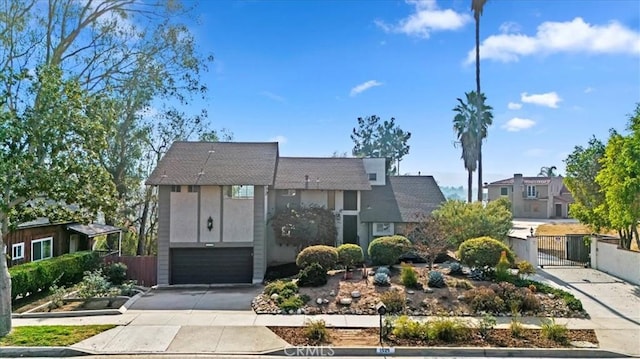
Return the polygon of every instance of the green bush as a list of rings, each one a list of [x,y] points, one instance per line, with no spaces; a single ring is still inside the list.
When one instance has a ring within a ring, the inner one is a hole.
[[[420,321],[412,319],[405,315],[399,317],[393,322],[392,327],[391,333],[398,338],[403,339],[412,339],[429,340],[429,322],[425,321]]]
[[[470,327],[462,320],[451,318],[437,318],[437,319],[429,323],[429,338],[433,340],[439,340],[447,342],[456,342],[468,338],[471,333]]]
[[[308,320],[305,324],[305,336],[313,343],[324,343],[328,342],[329,338],[329,334],[324,320]]]
[[[364,257],[362,249],[360,246],[353,244],[342,244],[337,248],[338,258],[339,263],[343,264],[347,269],[363,262],[364,261]]]
[[[408,251],[411,247],[411,243],[405,236],[394,235],[396,236],[379,237],[371,242],[368,248],[368,253],[374,265],[392,265],[398,262],[401,255]]]
[[[127,267],[125,263],[114,262],[103,266],[102,271],[103,275],[107,278],[108,281],[114,285],[121,285],[126,279]]]
[[[564,291],[560,289],[554,288],[546,284],[531,280],[518,278],[513,283],[518,287],[527,287],[531,286],[535,287],[537,292],[542,293],[555,295],[555,296],[563,299],[570,310],[582,312],[584,311],[581,301],[573,296],[571,293]]]
[[[338,261],[338,253],[335,247],[323,245],[316,245],[314,246],[310,246],[302,250],[298,255],[296,259],[296,265],[300,268],[304,269],[314,263],[317,263],[326,270],[334,269]]]
[[[536,273],[536,269],[535,268],[530,262],[526,261],[521,261],[517,263],[518,273],[519,277],[521,278],[525,278],[529,275],[535,274]]]
[[[472,309],[477,312],[481,312],[481,311],[497,313],[503,312],[506,308],[505,301],[494,292],[491,288],[483,287],[478,287],[468,291],[465,295],[466,299],[469,303]]]
[[[298,293],[298,287],[296,283],[289,281],[277,280],[266,285],[264,289],[264,294],[271,296],[273,294],[277,294],[282,296],[282,293]]]
[[[88,251],[68,254],[40,261],[17,265],[9,268],[9,272],[12,279],[12,300],[15,300],[18,296],[23,297],[48,289],[55,284],[59,286],[68,286],[73,285],[82,280],[85,271],[91,271],[97,268],[100,260],[96,252]]]
[[[406,297],[404,293],[400,291],[391,289],[381,294],[380,297],[381,302],[385,305],[388,313],[400,313],[404,311],[406,304]]]
[[[541,328],[542,335],[546,338],[554,341],[560,343],[566,343],[568,340],[568,329],[566,325],[556,324],[554,317],[550,320],[546,320],[542,323]]]
[[[291,310],[295,311],[300,308],[304,306],[304,302],[302,298],[297,295],[293,295],[289,297],[282,300],[279,304],[279,308],[287,312]]]
[[[327,283],[327,272],[320,264],[316,263],[312,263],[311,265],[301,270],[298,280],[297,284],[301,287],[316,287],[321,286]]]
[[[101,270],[96,270],[92,272],[86,272],[85,275],[79,285],[77,295],[80,298],[86,299],[93,298],[102,297],[106,297],[110,296],[112,287],[105,276],[104,277]]]
[[[489,267],[494,267],[499,261],[503,250],[509,263],[513,263],[515,258],[514,254],[505,243],[489,237],[480,237],[467,240],[461,244],[458,250],[458,254],[461,261],[462,262],[470,267],[480,268]]]
[[[408,288],[414,288],[418,287],[418,280],[416,272],[413,267],[407,264],[403,264],[402,266],[401,277],[401,281],[404,286]]]

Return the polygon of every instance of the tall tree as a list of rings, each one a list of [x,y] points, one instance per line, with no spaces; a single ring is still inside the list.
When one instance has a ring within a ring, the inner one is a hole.
[[[445,230],[441,218],[421,213],[416,215],[412,222],[407,224],[406,228],[405,235],[412,243],[412,247],[418,255],[426,259],[429,270],[431,270],[437,256],[442,253],[446,252],[452,245],[448,238],[448,234]]]
[[[569,213],[572,217],[577,219],[581,222],[591,226],[593,230],[597,232],[602,228],[609,228],[610,224],[606,215],[601,211],[596,211],[597,208],[601,208],[605,203],[605,197],[600,184],[596,181],[596,177],[602,166],[601,161],[605,153],[605,146],[601,141],[593,136],[588,142],[587,147],[580,146],[576,146],[573,151],[564,161],[566,165],[566,174],[564,178],[564,182],[572,195],[575,202],[571,204]]]
[[[554,172],[558,169],[557,168],[556,166],[552,166],[546,167],[548,166],[545,166],[541,167],[539,172],[538,175],[540,177],[554,177],[559,176]]]
[[[475,91],[465,93],[466,98],[466,102],[459,98],[457,99],[458,105],[452,110],[456,113],[453,120],[453,128],[457,137],[456,145],[460,145],[462,152],[461,158],[463,159],[464,166],[468,173],[467,194],[468,203],[472,201],[473,173],[478,167],[479,154],[481,150],[480,145],[481,141],[487,136],[488,127],[491,125],[493,120],[492,107],[485,104],[485,99],[484,95],[477,96]],[[480,191],[483,184],[479,183]],[[475,107],[479,105],[479,110]]]
[[[351,138],[354,143],[352,154],[358,157],[386,158],[386,170],[388,175],[399,174],[399,169],[400,163],[404,156],[408,154],[410,147],[407,143],[411,137],[411,133],[403,131],[400,127],[395,124],[395,117],[381,122],[378,116],[374,115],[366,118],[358,118],[358,128],[353,128]]]
[[[618,231],[620,238],[620,245],[629,250],[633,239],[640,248],[640,239],[638,231],[638,226],[640,222],[640,104],[637,104],[634,114],[630,116],[628,127],[629,134],[625,135],[612,131],[601,161],[602,167],[596,177],[596,181],[605,192],[605,201],[596,211],[607,217],[612,228]]]
[[[482,94],[480,76],[480,19],[482,15],[484,6],[488,0],[471,0],[471,8],[474,14],[475,24],[475,51],[476,85],[476,94]],[[481,137],[478,143],[478,153],[477,157],[478,163],[477,170],[478,168],[478,185],[477,200],[482,202],[483,198],[482,191],[483,187],[482,156],[482,140],[486,138],[486,134],[482,137]],[[480,103],[480,99],[478,96],[476,105],[477,117],[480,118],[481,114],[482,103]]]
[[[62,73],[58,67],[40,67],[33,81],[25,93],[31,98],[37,97],[35,104],[11,108],[5,100],[0,108],[0,174],[0,189],[0,209],[1,235],[0,250],[4,249],[6,236],[11,228],[23,221],[41,215],[53,216],[53,212],[59,211],[68,212],[71,205],[80,208],[73,215],[75,220],[88,220],[96,217],[98,212],[109,214],[114,210],[115,189],[109,175],[100,163],[100,154],[106,147],[106,138],[113,137],[112,126],[105,126],[106,122],[113,121],[115,112],[112,102],[97,95],[88,96],[76,81],[62,80]],[[0,337],[11,330],[11,284],[6,262],[3,258],[0,262]],[[18,79],[29,74],[22,73],[8,73]]]

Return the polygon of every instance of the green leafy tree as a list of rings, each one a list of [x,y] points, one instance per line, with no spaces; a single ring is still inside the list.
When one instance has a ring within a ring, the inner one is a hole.
[[[571,154],[565,159],[566,169],[566,175],[563,181],[571,193],[574,200],[570,207],[569,214],[583,223],[591,226],[593,231],[596,232],[603,228],[609,228],[610,225],[608,217],[603,210],[605,203],[605,196],[601,186],[595,179],[602,167],[601,160],[604,156],[605,152],[605,146],[601,141],[594,137],[589,140],[587,147],[580,146],[576,146]]]
[[[512,227],[512,214],[510,210],[511,207],[508,199],[502,198],[495,201],[491,201],[485,206],[479,202],[467,203],[460,201],[447,201],[436,210],[433,214],[441,224],[443,232],[447,234],[447,237],[452,245],[456,247],[467,239],[487,236],[500,240],[506,240],[508,234]]]
[[[5,248],[4,239],[9,230],[21,222],[42,214],[51,215],[57,211],[68,214],[71,206],[79,208],[70,219],[85,221],[95,218],[98,212],[107,214],[112,213],[115,207],[115,189],[108,173],[100,163],[100,155],[107,145],[105,139],[113,135],[111,126],[105,126],[109,119],[114,120],[113,102],[96,95],[90,96],[83,91],[77,81],[63,80],[60,68],[43,67],[38,70],[26,94],[38,98],[33,105],[13,108],[4,103],[0,110],[0,189],[0,216],[2,240],[0,247]],[[5,260],[0,260],[0,337],[11,330],[11,284]],[[22,73],[15,78],[29,75]]]
[[[466,102],[459,98],[457,99],[458,105],[452,110],[456,113],[453,120],[453,128],[457,137],[456,145],[460,145],[462,149],[461,158],[468,173],[467,190],[468,203],[472,201],[473,173],[478,167],[479,161],[481,154],[481,143],[487,136],[488,128],[492,123],[493,120],[492,107],[485,104],[486,99],[484,95],[477,96],[477,92],[473,91],[465,94],[466,98]],[[478,186],[481,193],[482,185],[482,181]],[[479,202],[483,200],[480,192]]]
[[[381,122],[378,116],[373,115],[365,118],[358,118],[358,128],[353,128],[351,138],[354,143],[352,154],[357,157],[386,158],[386,170],[388,175],[399,174],[400,163],[404,156],[408,154],[410,147],[407,143],[411,137],[411,133],[403,131],[400,127],[395,124],[395,119],[393,118]]]
[[[640,104],[637,104],[634,114],[630,116],[628,127],[629,134],[625,135],[612,131],[603,156],[601,160],[602,167],[596,176],[596,181],[604,191],[605,197],[604,203],[595,209],[600,215],[607,218],[612,228],[617,230],[620,236],[620,243],[623,248],[630,249],[633,239],[640,248],[640,239],[638,235],[638,225],[640,221]]]
[[[480,19],[483,13],[484,6],[488,0],[471,0],[471,10],[473,11],[475,23],[475,63],[476,85],[476,94],[482,94],[480,76]],[[477,153],[478,186],[477,199],[480,203],[483,199],[482,188],[483,181],[482,152],[482,141],[486,136],[486,130],[485,133],[479,140],[477,144],[478,148]],[[475,109],[477,118],[483,118],[482,110],[483,102],[480,102],[481,98],[477,96]]]

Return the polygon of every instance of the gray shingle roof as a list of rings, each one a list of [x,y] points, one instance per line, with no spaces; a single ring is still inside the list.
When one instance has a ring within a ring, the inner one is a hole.
[[[213,142],[174,142],[148,179],[146,183],[150,185],[273,185],[278,154],[278,146],[277,142],[269,143]]]
[[[367,174],[362,159],[358,158],[315,158],[293,157],[280,157],[278,165],[274,187],[276,189],[303,189],[340,190],[367,190],[371,189]],[[305,188],[305,175],[307,174],[309,181]]]
[[[372,190],[362,192],[360,218],[362,222],[413,222],[418,213],[430,213],[446,200],[435,180],[432,176],[392,176],[387,178],[386,186],[372,186]]]

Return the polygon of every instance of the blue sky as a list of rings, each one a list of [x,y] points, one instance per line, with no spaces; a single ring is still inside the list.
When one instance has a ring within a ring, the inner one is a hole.
[[[474,65],[468,60],[474,49],[474,25],[470,10],[470,0],[458,1],[295,1],[202,1],[197,8],[198,19],[190,24],[202,52],[215,55],[215,59],[204,79],[210,91],[204,105],[214,128],[226,128],[233,132],[236,141],[279,141],[281,156],[330,156],[334,151],[351,153],[353,145],[349,135],[358,117],[377,115],[384,119],[394,117],[401,128],[412,133],[410,152],[401,163],[401,174],[432,174],[441,185],[464,185],[467,179],[458,148],[454,148],[455,135],[452,129],[453,108],[458,97],[475,88]],[[577,145],[584,145],[592,135],[605,140],[610,128],[624,129],[628,115],[640,100],[640,2],[633,0],[561,0],[523,1],[489,0],[481,20],[481,72],[482,88],[494,110],[494,122],[484,146],[484,178],[489,182],[519,174],[536,175],[541,167],[555,165],[563,174],[566,155]]]

